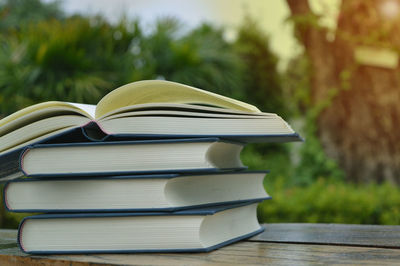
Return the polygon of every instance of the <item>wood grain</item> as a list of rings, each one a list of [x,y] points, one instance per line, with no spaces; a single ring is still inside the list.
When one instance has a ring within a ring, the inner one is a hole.
[[[0,265],[54,265],[58,266],[65,265],[79,266],[94,265],[268,265],[337,265],[341,264],[348,265],[400,265],[399,232],[399,226],[376,226],[324,224],[266,224],[266,232],[248,240],[239,242],[208,253],[172,253],[122,254],[70,255],[33,256],[25,254],[16,247],[17,230],[0,230]]]
[[[341,245],[377,247],[400,248],[400,226],[361,225],[335,224],[264,224],[265,230],[263,233],[251,238],[251,241],[261,241],[285,243],[301,243],[320,244]]]
[[[353,264],[376,265],[399,265],[400,261],[400,250],[392,249],[358,247],[319,245],[289,244],[244,241],[231,245],[209,253],[188,253],[148,254],[122,254],[77,255],[29,256],[20,252],[17,248],[0,251],[0,265],[116,265],[264,265],[268,264],[279,265],[318,265]]]

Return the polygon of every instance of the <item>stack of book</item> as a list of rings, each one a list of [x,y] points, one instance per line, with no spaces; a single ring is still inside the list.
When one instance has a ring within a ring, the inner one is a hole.
[[[25,252],[34,254],[151,252],[208,251],[259,233],[262,229],[257,220],[256,209],[258,202],[269,198],[263,187],[264,171],[247,171],[240,159],[240,153],[245,144],[251,142],[274,142],[297,141],[301,139],[282,118],[275,114],[261,112],[254,106],[226,97],[177,83],[156,80],[135,82],[121,87],[106,95],[96,106],[63,102],[46,102],[28,107],[0,120],[0,180],[9,180],[4,189],[5,206],[9,211],[47,213],[25,218],[20,224],[18,238],[19,247]]]

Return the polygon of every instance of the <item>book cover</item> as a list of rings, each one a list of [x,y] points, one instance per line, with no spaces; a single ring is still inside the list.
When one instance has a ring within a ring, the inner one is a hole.
[[[63,214],[40,215],[27,217],[21,222],[18,232],[18,244],[22,251],[31,254],[79,254],[102,253],[136,253],[159,252],[207,252],[252,236],[263,231],[257,220],[256,213],[257,203],[249,202],[240,204],[178,211],[173,213],[161,212],[102,213]]]
[[[25,176],[35,177],[54,176],[96,176],[136,174],[153,173],[175,173],[215,171],[237,169],[235,170],[245,169],[240,160],[240,153],[244,143],[228,141],[216,138],[197,138],[193,139],[175,139],[102,142],[39,144],[32,145],[0,156],[0,177],[3,181]]]
[[[41,178],[28,178],[20,179],[9,182],[5,185],[3,194],[6,210],[16,212],[74,213],[85,212],[168,211],[172,211],[209,206],[234,204],[238,203],[271,199],[264,189],[263,182],[266,171],[236,171],[230,172],[183,174],[168,174],[98,177]]]

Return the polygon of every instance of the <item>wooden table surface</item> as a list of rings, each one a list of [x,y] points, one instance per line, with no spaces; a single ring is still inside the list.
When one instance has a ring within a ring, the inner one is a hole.
[[[233,244],[208,253],[120,254],[70,255],[33,256],[22,253],[16,245],[16,230],[0,230],[0,265],[145,265],[288,265],[370,265],[400,265],[400,226],[353,225],[331,224],[264,224],[265,232],[250,239]]]

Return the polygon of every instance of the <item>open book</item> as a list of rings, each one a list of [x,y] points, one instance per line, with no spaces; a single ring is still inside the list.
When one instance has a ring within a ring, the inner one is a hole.
[[[254,106],[233,99],[185,85],[168,81],[154,80],[148,80],[131,83],[118,88],[103,97],[97,105],[92,105],[53,101],[42,103],[27,107],[0,120],[0,154],[26,146],[32,143],[36,143],[62,136],[66,136],[73,131],[75,136],[78,128],[81,135],[91,140],[104,140],[111,137],[159,138],[190,137],[224,137],[248,142],[271,141],[293,141],[301,139],[280,116],[270,113],[263,113]],[[67,137],[68,143],[72,141]]]

